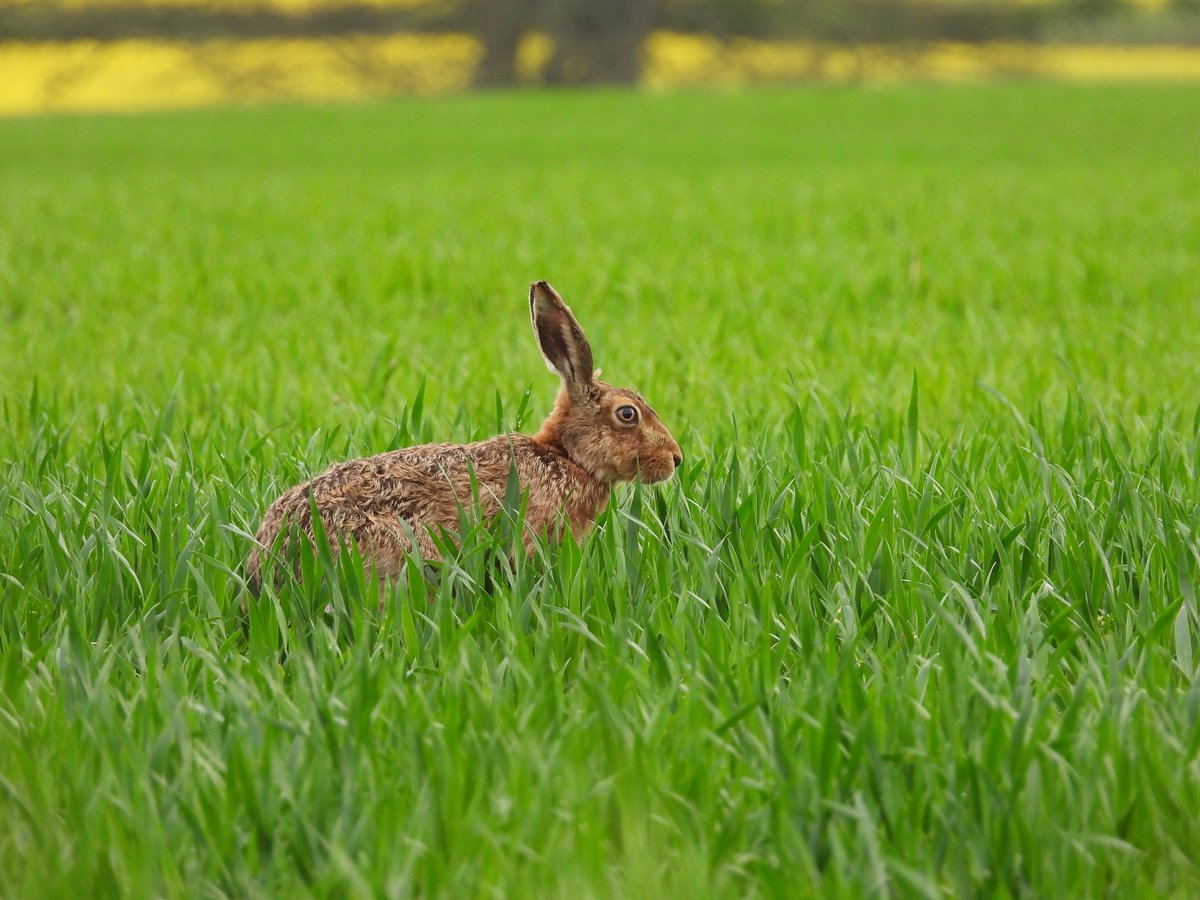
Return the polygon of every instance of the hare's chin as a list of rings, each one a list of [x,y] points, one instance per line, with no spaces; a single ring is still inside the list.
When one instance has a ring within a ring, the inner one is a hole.
[[[674,472],[673,468],[671,469],[654,467],[650,469],[642,469],[640,475],[640,480],[646,484],[655,484],[667,481],[673,476]]]

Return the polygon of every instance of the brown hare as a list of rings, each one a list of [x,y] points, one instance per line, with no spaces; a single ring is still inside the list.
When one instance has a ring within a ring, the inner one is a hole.
[[[289,489],[266,510],[247,563],[248,582],[256,593],[261,586],[264,555],[276,550],[289,559],[288,537],[297,533],[312,541],[314,508],[334,553],[352,539],[368,569],[385,581],[398,577],[414,548],[424,560],[440,558],[438,535],[459,530],[463,509],[487,521],[501,512],[513,466],[526,500],[524,544],[528,552],[535,534],[561,540],[567,527],[578,540],[591,528],[607,503],[614,483],[639,479],[648,484],[667,480],[683,460],[680,447],[649,405],[632,389],[615,388],[594,378],[592,350],[572,312],[548,282],[532,283],[529,298],[534,335],[548,366],[562,378],[554,408],[535,435],[509,434],[470,444],[427,444],[337,464],[308,482]]]

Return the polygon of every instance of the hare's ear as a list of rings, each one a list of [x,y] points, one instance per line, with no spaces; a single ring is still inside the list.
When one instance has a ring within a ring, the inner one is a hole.
[[[537,281],[530,286],[530,308],[533,327],[539,347],[550,369],[560,375],[568,389],[575,391],[587,391],[593,384],[593,360],[590,346],[573,314],[553,288],[546,281]]]

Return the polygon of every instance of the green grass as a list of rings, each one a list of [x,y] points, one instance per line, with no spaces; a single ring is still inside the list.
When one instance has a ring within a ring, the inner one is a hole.
[[[1189,896],[1200,892],[1200,624],[1196,596],[1200,543],[1200,95],[1195,89],[1025,87],[769,92],[740,96],[526,95],[332,109],[284,109],[0,122],[0,869],[5,897],[104,895],[555,896]],[[401,589],[381,616],[346,572],[254,603],[248,631],[237,616],[239,570],[260,512],[282,489],[336,460],[424,440],[465,440],[535,423],[555,391],[534,347],[524,303],[528,281],[548,277],[580,315],[608,381],[638,386],[675,432],[688,458],[678,479],[658,489],[626,490],[582,548],[569,544],[481,589],[494,548],[471,541],[432,604]]]

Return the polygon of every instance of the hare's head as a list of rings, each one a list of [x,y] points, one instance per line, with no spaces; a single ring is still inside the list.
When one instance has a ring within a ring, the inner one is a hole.
[[[646,401],[633,390],[613,387],[595,379],[591,348],[573,314],[553,288],[543,280],[530,285],[530,309],[536,339],[549,368],[561,376],[562,384],[554,409],[543,426],[538,438],[559,445],[571,460],[605,483],[639,480],[650,484],[668,479],[682,462],[681,448]]]

